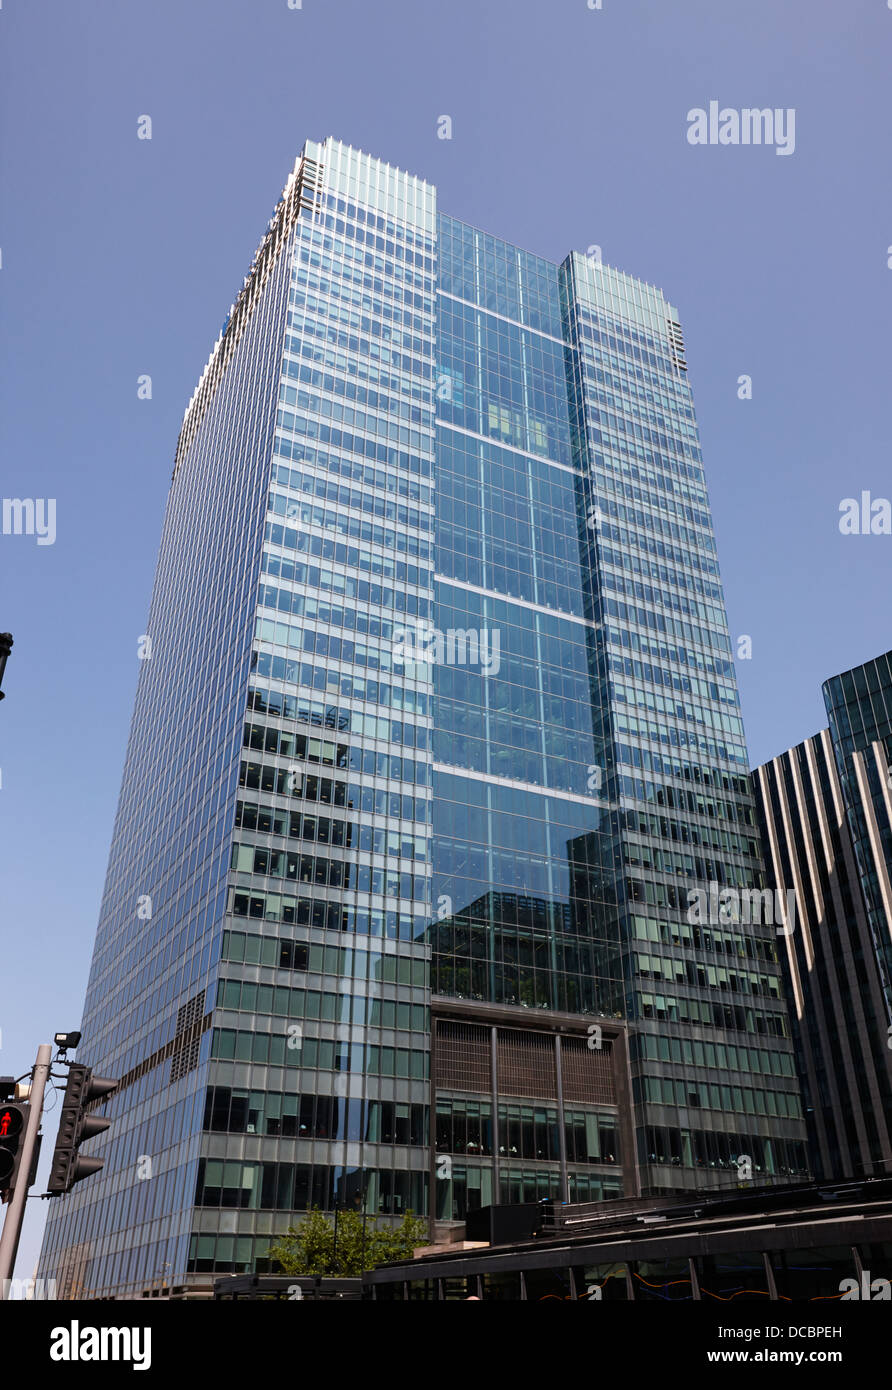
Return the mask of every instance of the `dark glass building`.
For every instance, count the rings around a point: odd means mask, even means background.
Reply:
[[[831,727],[768,762],[753,774],[769,876],[792,885],[797,903],[797,929],[785,940],[784,975],[804,1095],[813,1169],[822,1177],[882,1176],[892,1171],[892,1014],[889,989],[892,934],[892,798],[889,769],[892,762],[892,653],[826,681],[823,692]]]
[[[380,1221],[414,1210],[447,1224],[492,1201],[590,1200],[804,1176],[804,1128],[777,957],[778,923],[729,918],[720,898],[761,887],[760,852],[728,632],[678,315],[657,290],[577,253],[558,267],[440,212],[432,186],[332,140],[305,145],[191,402],[180,435],[83,1023],[83,1058],[123,1083],[106,1108],[113,1127],[94,1144],[107,1166],[52,1209],[40,1265],[65,1291],[129,1294],[267,1267],[270,1243],[307,1207],[353,1207]]]
[[[892,800],[892,651],[826,681],[823,688],[832,742],[839,772],[852,839],[884,996],[886,1019],[892,1024]]]

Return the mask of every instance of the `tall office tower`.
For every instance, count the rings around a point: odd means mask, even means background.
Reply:
[[[436,1150],[453,1161],[433,1176],[437,1214],[448,1221],[478,1202],[611,1196],[721,1185],[751,1170],[757,1182],[805,1174],[803,1121],[779,973],[777,921],[735,922],[733,897],[762,882],[755,815],[711,520],[677,314],[657,290],[577,253],[558,267],[440,214],[438,247],[437,622],[442,631],[474,632],[490,654],[498,642],[499,673],[439,663],[435,668],[433,1005],[435,1017]]]
[[[186,413],[177,452],[83,1024],[82,1058],[123,1081],[106,1110],[114,1125],[94,1146],[107,1166],[52,1209],[40,1272],[90,1296],[210,1283],[214,1274],[265,1268],[271,1241],[310,1205],[391,1220],[412,1209],[448,1223],[489,1202],[601,1197],[789,1176],[803,1169],[802,1122],[775,956],[776,927],[710,921],[718,890],[757,884],[760,868],[734,676],[678,319],[657,291],[580,255],[558,267],[438,213],[432,186],[331,140],[306,144]]]
[[[785,939],[785,979],[806,1109],[812,1163],[817,1175],[827,1178],[888,1174],[892,1167],[892,1056],[890,1052],[889,955],[892,921],[892,799],[888,788],[892,753],[892,668],[888,654],[826,682],[823,690],[831,727],[759,767],[753,775],[767,863],[776,879],[794,886],[797,908],[796,930]]]

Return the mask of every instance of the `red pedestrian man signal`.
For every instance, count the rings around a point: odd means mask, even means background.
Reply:
[[[18,1134],[22,1127],[22,1116],[21,1111],[7,1108],[0,1112],[0,1139],[10,1138]]]
[[[21,1140],[28,1107],[25,1103],[6,1104],[0,1110],[0,1191],[7,1192],[14,1188],[18,1166],[21,1156]]]

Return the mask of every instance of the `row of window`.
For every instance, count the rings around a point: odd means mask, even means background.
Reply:
[[[351,728],[350,720],[355,711],[332,704],[310,700],[306,695],[293,695],[252,685],[249,689],[246,705],[248,711],[309,724],[319,728],[343,731]],[[378,703],[390,704],[409,713],[425,715],[430,712],[427,697],[420,692],[374,683],[374,690],[368,698]]]
[[[620,980],[574,973],[566,974],[556,969],[535,971],[529,968],[512,969],[486,962],[473,962],[450,958],[437,952],[431,962],[431,988],[434,993],[448,997],[598,1016],[622,1017],[622,985]]]
[[[260,676],[326,693],[405,710],[422,715],[429,713],[428,697],[425,693],[402,688],[355,672],[344,672],[259,651],[252,669]],[[277,714],[278,710],[270,708],[270,713]]]
[[[438,517],[436,554],[438,575],[445,579],[479,586],[503,596],[537,603],[554,611],[584,616],[584,605],[576,587],[567,580],[573,563],[536,555],[534,562],[533,552],[516,551],[509,557],[506,546],[498,546],[491,542],[484,546],[474,532],[452,526]],[[477,554],[482,550],[486,553],[482,557]]]
[[[309,314],[317,329],[323,325],[331,332],[337,332],[333,325],[340,324],[368,336],[356,339],[361,351],[364,346],[371,356],[376,345],[382,342],[398,344],[419,357],[430,354],[433,336],[433,327],[429,314],[420,315],[382,298],[367,304],[368,297],[338,284],[337,297],[305,293],[296,288],[291,291],[290,301],[295,307],[287,313],[286,321],[291,328],[301,328],[304,314]],[[370,433],[375,433],[375,427],[381,423],[376,416],[317,399],[314,403],[314,410],[339,420],[345,420]],[[415,449],[420,447],[418,432],[403,430],[397,435],[395,425],[389,432],[392,438],[407,439]]]
[[[396,396],[389,396],[372,388],[360,385],[341,376],[300,365],[288,359],[283,365],[283,376],[315,388],[321,393],[357,402],[380,414],[396,416],[406,422],[433,429],[433,412]],[[310,396],[283,381],[280,385],[279,400],[283,405],[309,408],[309,400],[319,401],[319,396]],[[430,489],[410,480],[400,479],[402,495],[425,501],[430,501]],[[395,491],[393,478],[382,471],[366,469],[367,483]],[[361,283],[385,285],[383,280],[374,281],[370,276],[353,277],[347,273],[340,277],[340,283],[357,280]],[[321,286],[320,277],[309,274],[304,277],[297,276],[292,283]],[[290,303],[297,303],[297,299],[290,299]]]
[[[289,310],[285,323],[294,333],[285,332],[284,351],[298,357],[303,349],[316,349],[330,361],[334,356],[342,359],[349,355],[358,360],[360,368],[379,356],[389,368],[402,373],[422,389],[411,392],[416,399],[429,400],[430,388],[427,384],[433,379],[432,350],[423,356],[400,351],[395,342],[401,335],[397,332],[384,347],[357,333],[338,328],[323,317]],[[386,463],[393,469],[400,467],[421,477],[431,477],[431,460],[419,457],[420,451],[411,452],[379,445],[375,441],[327,427],[306,432],[305,437],[316,438],[338,450],[352,451],[359,456]],[[293,454],[282,449],[276,448],[284,457],[302,459],[307,452],[306,444],[295,439]],[[392,384],[395,378],[388,376],[387,380]],[[304,422],[297,421],[298,430]]]
[[[407,595],[406,588],[393,589],[376,581],[353,577],[342,565],[332,568],[284,558],[265,550],[262,559],[261,572],[292,584],[305,585],[325,593],[329,593],[382,607],[389,607],[425,617],[432,616],[430,602],[422,596],[415,602],[413,598],[414,589],[410,588]],[[294,594],[292,589],[273,589],[273,598],[265,606],[277,607],[283,612],[302,612],[301,607],[294,607],[287,596]],[[427,589],[433,588],[433,574],[428,572],[420,582]]]
[[[303,820],[303,838],[336,847],[357,849],[362,852],[420,861],[430,859],[427,835],[413,835],[405,830],[392,830],[336,821],[330,823],[323,818],[297,816],[298,831],[293,833],[299,839],[300,824]],[[232,866],[240,871],[306,882],[335,883],[334,877],[325,878],[324,871],[317,870],[321,861],[289,851],[254,847],[253,865],[249,851],[253,846],[241,844],[237,866],[234,852]]]
[[[361,828],[355,819],[347,821],[297,812],[240,800],[236,806],[235,827],[285,838],[304,839],[346,848],[357,845],[361,849],[383,853],[382,843],[371,836],[364,842],[359,832]],[[347,784],[336,783],[335,788],[341,798],[336,804],[378,816],[422,824],[428,821],[431,809],[429,800],[379,788],[349,785],[349,797]],[[317,794],[306,799],[329,801],[330,797],[321,796]],[[414,845],[402,852],[413,858]]]
[[[565,920],[558,930],[603,936],[606,924],[616,918],[616,892],[608,861],[599,865],[597,855],[602,852],[607,859],[612,847],[608,838],[592,835],[588,845],[561,846],[553,858],[541,843],[545,827],[520,822],[516,829],[518,839],[528,832],[532,844],[515,850],[502,848],[495,836],[485,839],[452,838],[435,836],[434,863],[451,900],[461,913],[471,904],[479,904],[484,918],[489,919],[484,906],[485,895],[495,883],[501,889],[500,896],[508,897],[512,892],[522,899],[554,904]],[[589,859],[585,848],[594,851]]]
[[[347,221],[326,216],[320,221],[298,223],[299,236],[291,271],[291,284],[311,286],[322,294],[326,303],[331,295],[339,297],[344,287],[353,286],[375,290],[378,295],[397,305],[403,302],[430,313],[433,305],[433,279],[411,266],[421,266],[421,258],[403,248],[402,239],[415,240],[405,227],[397,228],[395,241],[389,243],[386,257],[350,244],[350,239],[358,235],[364,241],[366,237]],[[368,363],[360,361],[358,369],[343,359],[332,361],[328,355],[325,363],[344,372],[349,370],[361,380],[376,382],[398,392],[406,390],[401,378],[387,376],[374,359]],[[316,229],[322,225],[340,234],[322,238]],[[347,291],[351,303],[361,302],[363,297],[355,288]],[[323,206],[334,207],[334,199],[324,198]],[[358,215],[361,221],[365,214],[361,208]],[[390,224],[387,230],[393,235],[394,227]]]
[[[370,604],[376,609],[387,608],[398,614],[409,614],[409,620],[432,618],[434,600],[412,593],[344,575],[329,576],[317,571],[316,579],[323,582],[316,584],[309,578],[310,585],[350,601],[343,607],[331,605],[319,596],[260,582],[258,592],[258,606],[296,617],[316,618],[331,625],[377,636],[388,636],[388,623],[366,613],[365,609],[355,604]],[[308,573],[297,576],[294,582],[307,585]],[[399,629],[403,621],[398,617],[394,620]],[[309,572],[313,567],[297,566]]]
[[[601,518],[598,529],[600,548],[610,563],[623,565],[635,572],[653,573],[653,567],[640,556],[651,556],[670,565],[679,583],[687,573],[696,577],[694,583],[687,586],[699,589],[702,583],[699,577],[705,575],[716,581],[719,573],[714,538],[710,535],[699,536],[697,550],[691,550],[688,535],[674,527],[675,539],[683,541],[683,545],[672,544],[669,526],[659,528],[659,532],[641,524],[643,518],[639,515],[631,525],[624,523],[613,500],[606,497],[600,504]],[[715,664],[713,673],[730,678],[732,674],[731,662],[726,660]],[[699,665],[701,654],[694,654],[694,664]],[[687,659],[683,656],[681,666],[688,665]],[[707,584],[703,588],[708,592],[711,586]]]
[[[721,585],[703,577],[701,573],[688,574],[680,563],[669,566],[633,553],[626,554],[619,548],[606,543],[605,534],[615,529],[608,524],[598,527],[599,553],[605,565],[616,571],[642,576],[646,581],[652,581],[660,592],[664,585],[720,602],[722,598]],[[698,680],[639,662],[626,661],[623,671],[628,678],[699,697],[704,700],[728,704],[739,709],[739,698],[732,684]]]
[[[706,1108],[725,1113],[732,1112],[776,1116],[792,1119],[802,1119],[801,1105],[797,1093],[721,1084],[694,1079],[683,1081],[665,1077],[646,1076],[634,1078],[633,1086],[636,1100],[692,1108]]]
[[[267,835],[313,841],[338,847],[349,848],[353,845],[357,826],[355,822],[291,812],[239,801],[236,808],[234,827]]]
[[[744,1155],[751,1160],[754,1182],[761,1175],[807,1177],[809,1172],[804,1142],[760,1135],[691,1130],[657,1126],[648,1126],[638,1132],[639,1159],[642,1163],[668,1165],[673,1167],[722,1169],[739,1173],[738,1159]]]
[[[650,582],[650,576],[641,577],[641,571],[625,564],[622,556],[614,552],[610,558],[600,550],[599,580],[602,592],[610,592],[663,608],[684,616],[708,623],[715,631],[724,629],[724,615],[718,605],[691,593],[691,587],[683,576],[664,569],[665,577],[654,583]],[[634,690],[618,686],[618,698],[627,698],[638,704],[644,703],[653,712],[681,716],[681,711],[692,709],[687,703],[679,703],[640,689]],[[598,503],[609,502],[604,496],[598,496]]]
[[[327,213],[314,221],[308,238],[314,245],[334,248],[337,265],[341,258],[360,260],[358,249],[353,251],[349,244],[374,249],[387,258],[382,264],[381,256],[374,257],[375,267],[395,276],[403,276],[402,265],[417,268],[432,276],[434,272],[433,241],[432,235],[395,222],[393,217],[385,217],[358,203],[331,196],[324,198],[324,206],[335,210],[351,220],[346,222]],[[328,236],[322,237],[318,230],[320,226],[338,231],[344,242]],[[364,257],[364,264],[372,264],[372,257],[368,249]],[[423,248],[416,251],[414,245]]]
[[[616,488],[622,498],[641,505],[641,524],[655,529],[675,518],[690,527],[689,542],[694,547],[712,538],[711,523],[706,507],[706,496],[698,446],[692,443],[672,445],[675,455],[671,459],[654,447],[648,447],[639,439],[624,435],[621,423],[615,415],[610,421],[598,419],[604,412],[588,408],[589,436],[596,448],[602,449],[597,480],[600,489]],[[616,514],[629,516],[631,508],[619,506]],[[683,499],[694,499],[694,506]],[[675,501],[673,493],[683,500]],[[694,487],[688,484],[696,479]]]
[[[777,999],[781,997],[780,983],[778,976],[767,976],[696,963],[692,961],[665,958],[637,953],[633,953],[634,972],[640,977],[664,980],[670,983],[685,983],[703,988],[730,990],[740,993],[765,996]]]
[[[203,1128],[210,1132],[250,1134],[289,1138],[378,1143],[390,1145],[422,1147],[428,1143],[429,1107],[421,1104],[321,1095],[239,1090],[227,1087],[208,1087]]]
[[[737,775],[720,766],[704,767],[702,763],[683,760],[664,751],[627,745],[617,740],[615,747],[616,764],[624,764],[656,774],[688,782],[694,781],[710,788],[709,800],[703,794],[687,792],[684,788],[663,787],[663,798],[644,796],[644,800],[657,800],[658,804],[692,811],[699,815],[737,820],[750,825],[756,825],[752,794],[747,775]],[[711,800],[715,788],[738,794],[739,800],[732,803]]]
[[[406,757],[378,752],[373,749],[349,748],[337,745],[338,766],[372,776],[429,786],[431,772],[429,764]],[[320,788],[319,800],[324,800],[325,781],[314,783],[310,775],[297,768],[280,768],[269,764],[243,761],[240,765],[239,787],[248,789],[268,791],[299,798],[308,795],[303,788]],[[320,742],[319,749],[308,747],[307,760],[333,765],[335,757],[328,752],[336,746]]]
[[[518,1163],[501,1160],[497,1195],[491,1164],[452,1163],[448,1173],[441,1174],[442,1158],[438,1166],[433,1201],[438,1221],[463,1221],[469,1213],[497,1202],[511,1205],[536,1203],[546,1199],[564,1201],[566,1197],[557,1165],[524,1168]],[[607,1175],[589,1170],[569,1168],[568,1173],[569,1201],[574,1202],[594,1202],[616,1198],[622,1195],[621,1177]]]
[[[429,917],[405,912],[360,907],[303,896],[299,898],[273,893],[243,892],[232,890],[230,911],[234,916],[315,927],[320,930],[352,932],[395,940],[412,941],[421,938]]]
[[[316,973],[424,988],[427,984],[427,964],[422,958],[393,953],[371,952],[333,944],[310,943],[306,944],[236,931],[227,931],[223,933],[222,960],[308,970]],[[285,966],[286,954],[290,965]]]
[[[399,394],[426,405],[430,402],[434,367],[428,360],[411,363],[408,371],[402,370],[398,359],[402,354],[383,354],[373,359],[359,355],[356,351],[338,351],[335,345],[324,337],[324,325],[305,338],[286,334],[282,378],[296,379],[299,359],[337,370],[346,381],[349,376]],[[308,445],[298,456],[308,462],[317,462],[332,472],[376,485],[379,471],[368,464],[320,449],[315,449]],[[296,279],[306,281],[306,272],[294,271]],[[389,474],[394,476],[392,464]]]
[[[221,959],[302,971],[308,971],[310,946],[305,942],[248,934],[241,932],[224,931],[222,939]],[[315,971],[321,970],[322,946],[316,946]]]
[[[433,443],[417,429],[386,418],[343,406],[324,397],[312,397],[307,391],[297,391],[298,403],[305,409],[302,414],[280,407],[276,415],[277,428],[289,434],[300,434],[308,438],[324,438],[327,427],[318,423],[324,417],[366,430],[369,435],[410,444],[420,452],[429,452]],[[416,508],[359,490],[292,468],[290,486],[334,502],[343,507],[350,507],[418,529],[431,530],[432,517]],[[308,414],[311,401],[314,407],[313,415]]]
[[[421,1005],[378,999],[369,999],[362,995],[324,992],[236,980],[221,979],[217,986],[217,1007],[249,1013],[298,1019],[317,1020],[374,1027],[397,1029],[425,1033],[429,1030],[429,1011]]]
[[[669,1061],[693,1066],[718,1068],[724,1071],[735,1071],[793,1078],[795,1073],[792,1051],[783,1051],[775,1048],[768,1050],[729,1043],[708,1041],[686,1037],[668,1037],[651,1033],[639,1033],[630,1038],[630,1055],[633,1060],[646,1059]]]
[[[612,314],[600,314],[581,307],[579,312],[577,334],[580,343],[594,343],[636,363],[641,363],[652,368],[651,372],[643,374],[645,380],[659,379],[661,375],[670,376],[673,372],[673,361],[666,342],[627,325]],[[602,353],[598,353],[595,360],[601,360]]]
[[[326,561],[335,566],[335,574],[348,567],[361,572],[407,584],[427,588],[433,583],[433,570],[419,566],[390,554],[385,554],[359,546],[348,545],[331,537],[289,530],[287,541],[280,523],[266,523],[266,538],[269,543],[280,545],[285,544],[292,552]],[[264,551],[269,564],[269,572],[291,580],[298,578],[302,563]],[[281,465],[273,470],[273,481],[279,480],[289,486],[290,470]],[[352,466],[339,459],[331,459],[328,465],[334,471],[342,462],[345,468]],[[273,568],[274,561],[279,568]]]
[[[423,823],[430,819],[431,803],[428,799],[370,786],[363,787],[358,783],[335,783],[314,777],[306,777],[303,799],[342,806],[383,817]],[[310,817],[271,806],[238,801],[235,826],[268,834],[321,840],[325,834],[333,835],[335,822],[329,822],[323,817]],[[349,829],[355,821],[339,822]],[[318,821],[315,830],[310,823],[314,820]]]
[[[256,751],[264,751],[303,760],[347,767],[348,747],[264,724],[248,724],[244,727],[243,746]],[[428,732],[424,726],[401,721],[385,719],[352,711],[343,713],[344,732],[352,732],[361,736],[424,748],[429,744]]]
[[[712,728],[717,731],[735,733],[742,739],[743,735],[742,723],[737,716],[728,715],[720,709],[710,709],[706,702],[695,705],[681,701],[677,697],[665,697],[655,694],[644,688],[626,686],[617,681],[614,685],[612,694],[617,704],[645,710],[656,717],[662,727],[670,721],[682,721]]]
[[[306,628],[257,616],[255,622],[255,639],[300,651],[328,657],[370,670],[388,672],[401,670],[401,659],[391,639],[398,626],[386,620],[350,612],[346,617],[354,619],[356,631],[373,633],[386,639],[383,646],[370,645],[330,633],[323,627],[334,622],[343,623],[345,612],[315,600],[307,600],[306,613],[319,626]]]
[[[278,792],[280,794],[333,806],[354,808],[355,803],[347,782],[307,773],[295,768],[281,769],[269,766],[241,763],[239,786]],[[260,807],[257,814],[274,814],[269,809]]]
[[[689,855],[677,848],[669,850],[648,844],[626,840],[623,847],[623,858],[626,865],[636,870],[681,877],[700,883],[717,883],[733,885],[743,891],[748,888],[757,872],[755,862],[751,860],[743,864],[732,862],[729,854],[720,859]],[[720,920],[730,922],[734,920],[732,913],[723,911]]]
[[[721,954],[776,964],[778,959],[775,943],[771,938],[723,931],[717,928],[708,928],[679,921],[669,921],[633,916],[632,921],[633,932],[638,939],[691,948],[699,952],[704,950]]]
[[[333,887],[349,892],[370,893],[421,902],[427,901],[427,881],[423,876],[389,871],[379,868],[306,855],[300,856],[283,851],[257,849],[252,845],[239,845],[233,842],[231,864],[232,871],[289,879],[302,883]],[[415,859],[424,857],[416,852]]]
[[[324,207],[343,215],[339,219],[327,213],[312,223],[312,231],[305,229],[305,235],[315,245],[334,249],[336,266],[341,260],[363,262],[398,278],[415,279],[405,267],[416,267],[432,276],[434,272],[433,233],[397,223],[392,215],[386,217],[359,203],[328,195],[323,200]],[[337,230],[344,242],[327,235],[323,237],[318,230],[320,226]],[[383,254],[372,257],[370,249],[360,254],[359,247],[371,248]],[[393,199],[389,199],[389,213],[394,214]],[[423,248],[417,251],[410,248],[416,246]]]
[[[354,518],[345,518],[345,524],[336,527],[335,515],[318,508],[301,508],[310,512],[308,517],[300,516],[303,522],[312,521],[330,531],[337,529],[339,534],[371,542],[386,550],[392,550],[409,555],[429,566],[433,564],[433,545],[408,534],[395,533],[363,523]],[[295,553],[306,553],[312,540],[319,539],[323,555],[328,544],[335,558],[361,556],[362,550],[330,537],[308,537],[307,531],[269,520],[265,523],[264,538],[267,543]],[[394,558],[395,577],[400,578],[401,566],[405,565],[406,578],[415,568],[411,563]],[[382,565],[387,566],[388,557],[382,557]],[[283,442],[277,441],[280,449]]]
[[[546,970],[550,968],[584,974],[590,972],[606,973],[611,970],[617,975],[621,972],[619,946],[608,922],[593,920],[591,936],[585,929],[587,922],[581,915],[552,927],[562,934],[558,940],[548,930],[544,914],[530,910],[523,921],[514,921],[509,904],[503,914],[500,903],[483,904],[490,907],[489,923],[469,928],[460,918],[444,919],[443,925],[431,929],[431,941],[438,953],[491,962],[499,969],[521,966]]]
[[[691,750],[702,756],[720,761],[746,763],[745,745],[723,740],[719,742],[702,734],[665,723],[659,723],[629,715],[624,709],[615,706],[613,718],[617,736],[635,738],[670,747]]]
[[[556,1162],[561,1159],[558,1114],[554,1106],[500,1102],[498,1108],[499,1154],[504,1157]],[[475,1101],[439,1096],[436,1103],[436,1148],[438,1152],[483,1157],[493,1155],[492,1108],[490,1101]],[[616,1164],[620,1161],[615,1113],[564,1108],[564,1136],[567,1162],[585,1164]]]
[[[622,820],[626,829],[632,832],[673,841],[751,857],[757,855],[757,843],[755,839],[745,838],[714,826],[704,826],[626,808],[622,813]]]
[[[692,694],[701,698],[730,704],[739,709],[739,698],[734,684],[729,680],[704,680],[678,669],[657,665],[628,657],[621,657],[614,655],[611,664],[613,673],[622,676],[631,681],[644,682],[666,690]],[[635,557],[629,557],[631,563],[644,566],[648,563]]]
[[[273,451],[278,457],[300,463],[307,455],[306,438],[313,439],[316,444],[378,462],[429,479],[433,471],[431,460],[417,452],[411,452],[375,439],[367,439],[349,432],[327,426],[319,426],[311,431],[309,423],[296,418],[293,430],[294,435],[302,431],[305,437],[288,439],[277,432]],[[430,547],[425,543],[415,548],[412,536],[390,532],[391,542],[398,549],[426,560],[430,560]],[[366,540],[377,540],[377,535],[364,525],[361,530],[345,532]],[[287,351],[294,351],[294,344],[300,344],[300,337],[286,333],[284,346]],[[306,323],[306,331],[311,336],[318,336],[318,325]]]
[[[433,286],[426,287],[427,293],[419,293],[398,272],[396,265],[380,263],[381,276],[376,278],[361,273],[358,263],[349,264],[349,253],[345,248],[343,265],[335,258],[329,261],[328,272],[330,279],[321,275],[321,265],[312,257],[307,270],[294,267],[289,302],[296,307],[308,309],[314,315],[314,322],[330,325],[340,323],[359,329],[380,344],[398,343],[420,355],[426,353],[426,342],[433,337]],[[332,226],[349,234],[350,222],[337,221]],[[307,289],[306,294],[299,289],[303,284]]]
[[[285,1030],[273,1034],[226,1028],[214,1028],[210,1055],[212,1059],[251,1062],[273,1066],[298,1066],[307,1069],[425,1080],[429,1074],[429,1051],[356,1043],[352,1044],[323,1039],[294,1037]]]
[[[231,1160],[200,1159],[195,1202],[197,1207],[232,1208],[249,1211],[268,1210],[303,1212],[311,1206],[330,1211],[336,1207],[354,1206],[368,1213],[401,1215],[407,1211],[423,1216],[427,1211],[427,1172],[396,1170],[351,1170],[320,1164],[254,1163]]]
[[[405,477],[392,470],[386,472],[354,459],[322,449],[316,449],[308,445],[294,459],[325,470],[332,474],[358,482],[370,488],[375,488],[420,502],[430,504],[432,488],[409,477]],[[272,481],[288,487],[300,487],[303,474],[282,464],[273,468]],[[286,357],[283,363],[283,376],[294,378],[298,373],[311,371]],[[342,391],[365,389],[344,381],[341,387]],[[283,382],[280,386],[280,397],[293,389]],[[418,411],[420,407],[404,404],[402,409]]]
[[[766,1013],[736,1005],[715,1003],[678,996],[651,995],[642,993],[637,998],[641,1016],[648,1019],[687,1023],[726,1030],[785,1038],[789,1036],[786,1014],[781,1013]]]
[[[551,725],[548,729],[549,752],[529,751],[517,744],[497,744],[447,728],[436,728],[433,737],[433,757],[436,762],[482,774],[516,780],[558,791],[584,792],[589,769],[594,761],[591,736],[560,732]],[[452,690],[463,682],[470,686],[480,681],[479,673],[437,667],[438,671],[448,670],[448,682]]]

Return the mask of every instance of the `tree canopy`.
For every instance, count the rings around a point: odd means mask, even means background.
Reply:
[[[287,1275],[321,1275],[358,1278],[364,1272],[386,1263],[410,1258],[414,1248],[428,1243],[427,1223],[407,1211],[398,1225],[378,1225],[373,1218],[366,1217],[363,1231],[363,1215],[348,1208],[338,1212],[336,1246],[335,1241],[335,1221],[313,1207],[302,1220],[274,1243],[269,1252],[270,1258]]]

